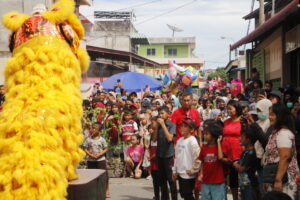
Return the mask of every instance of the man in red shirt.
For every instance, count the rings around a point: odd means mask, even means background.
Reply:
[[[188,93],[186,92],[182,94],[181,98],[181,102],[182,107],[175,110],[171,116],[171,120],[176,126],[176,130],[175,145],[179,138],[183,136],[181,132],[182,123],[186,117],[190,117],[195,122],[197,126],[197,130],[193,133],[194,137],[196,135],[200,136],[200,129],[199,131],[200,123],[200,116],[198,111],[194,108],[192,108],[192,103],[193,97],[191,93]]]

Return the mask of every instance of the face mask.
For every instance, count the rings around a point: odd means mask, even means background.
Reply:
[[[225,110],[225,107],[219,107],[220,110],[223,111]]]
[[[293,104],[294,103],[290,102],[286,104],[287,108],[289,108],[289,109],[293,107]]]
[[[258,113],[257,118],[258,116],[258,119],[263,121],[267,119],[267,118],[266,114],[262,113]]]

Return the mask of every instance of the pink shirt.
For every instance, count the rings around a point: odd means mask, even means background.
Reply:
[[[132,161],[136,163],[140,162],[143,157],[144,152],[144,148],[140,145],[139,145],[135,147],[132,146],[128,147],[127,153],[132,160]]]

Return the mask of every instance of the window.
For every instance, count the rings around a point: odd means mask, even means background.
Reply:
[[[169,48],[168,51],[168,56],[177,56],[177,48]]]
[[[156,49],[154,48],[147,48],[147,56],[155,56],[156,52]]]

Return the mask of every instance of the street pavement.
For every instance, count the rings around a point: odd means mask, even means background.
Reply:
[[[140,179],[139,180],[131,178],[110,178],[110,190],[111,196],[112,197],[107,200],[152,200],[154,195],[153,193],[152,180]],[[231,195],[228,195],[228,200],[232,200]],[[178,200],[182,200],[179,194],[178,195]]]

